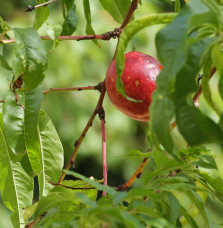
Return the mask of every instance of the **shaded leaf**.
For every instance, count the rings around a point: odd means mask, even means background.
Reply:
[[[63,29],[61,33],[62,36],[68,36],[72,34],[75,31],[77,27],[78,19],[76,13],[76,6],[74,2],[74,1],[65,0],[65,3],[67,11],[65,15],[65,19],[62,26]]]

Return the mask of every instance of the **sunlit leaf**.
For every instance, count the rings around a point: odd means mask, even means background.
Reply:
[[[46,196],[53,187],[53,185],[49,182],[56,183],[57,183],[62,172],[63,165],[64,161],[63,154],[63,148],[59,137],[53,124],[48,116],[45,112],[41,111],[39,117],[39,137],[41,148],[41,166],[40,164],[41,170],[41,174],[40,172],[38,176],[39,184],[39,192],[40,196]]]
[[[15,228],[20,228],[24,221],[23,216],[25,208],[31,205],[33,196],[33,181],[31,177],[25,172],[20,163],[12,160],[11,157],[10,149],[7,143],[6,135],[4,131],[5,130],[3,124],[2,120],[2,116],[0,113],[0,167],[1,171],[0,186],[1,193],[3,201],[7,208],[8,208],[12,211],[11,218],[13,224]]]
[[[24,82],[24,86],[20,90],[25,91],[31,90],[37,87],[43,80],[45,76],[45,72],[47,67],[47,55],[46,51],[38,34],[34,29],[30,28],[17,28],[13,29],[15,36],[16,42],[16,46],[14,50],[15,53],[12,64],[13,72],[15,76],[15,81],[21,75]]]

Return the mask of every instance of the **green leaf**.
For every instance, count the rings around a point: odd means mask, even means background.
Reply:
[[[4,57],[0,55],[0,63],[1,67],[8,71],[12,71],[12,69],[7,62]]]
[[[126,15],[128,11],[128,9],[130,5],[130,0],[125,0],[125,2],[124,4],[122,0],[99,0],[99,1],[102,6],[117,22],[121,24]]]
[[[50,209],[55,207],[59,207],[61,204],[69,202],[71,205],[72,201],[78,200],[74,193],[72,191],[68,189],[64,189],[63,192],[53,192],[46,196],[43,196],[39,201],[38,205],[34,214],[34,220],[38,218],[38,217],[46,212]]]
[[[42,87],[37,87],[36,89],[29,91],[25,92],[24,95],[24,104],[25,108],[24,113],[24,138],[27,152],[30,163],[33,170],[35,174],[39,174],[42,172],[41,163],[41,154],[39,137],[38,124],[39,113],[41,104],[43,97],[43,91]]]
[[[220,76],[218,87],[218,89],[222,99],[223,99],[223,64],[222,66],[223,58],[223,54],[222,47],[221,43],[217,43],[212,49],[212,60],[217,69],[218,72]]]
[[[62,174],[62,170],[64,161],[63,154],[63,148],[59,137],[53,124],[47,114],[43,111],[41,111],[39,117],[39,137],[41,148],[41,166],[40,164],[41,172],[38,176],[39,184],[39,191],[40,197],[42,196],[46,196],[53,187],[53,186],[49,181],[54,182],[52,183],[57,183],[61,174]]]
[[[216,18],[221,26],[223,25],[223,15],[222,11],[220,7],[217,3],[216,0],[202,0],[202,1],[210,10]]]
[[[199,195],[192,191],[189,191],[186,193],[195,205],[199,211],[199,212],[208,226],[209,227],[214,227],[212,226],[211,226],[211,222],[207,213],[207,211],[204,204],[199,196]]]
[[[82,175],[72,171],[68,170],[65,170],[63,171],[67,173],[65,174],[71,175],[84,181],[85,181],[95,187],[99,190],[104,191],[113,196],[115,196],[117,194],[116,190],[108,186],[103,185],[98,183],[98,182],[92,180]]]
[[[212,39],[204,39],[206,40],[201,40],[195,43],[190,47],[186,64],[177,75],[175,86],[175,92],[176,118],[179,130],[186,140],[192,146],[200,145],[206,143],[221,143],[223,135],[219,126],[212,120],[199,111],[199,110],[192,106],[192,98],[188,105],[188,95],[196,91],[196,87],[195,78],[199,71],[200,65],[199,65],[201,57],[204,52],[209,45]]]
[[[49,15],[49,10],[48,6],[44,6],[46,7],[40,7],[36,9],[36,13],[34,23],[33,25],[34,29],[38,30],[47,19]],[[46,0],[36,0],[36,3],[37,5],[43,3],[48,1]]]
[[[188,48],[190,44],[187,38],[187,25],[191,17],[197,14],[200,14],[208,11],[208,8],[203,5],[200,0],[191,0],[180,12],[174,21],[167,26],[158,33],[156,37],[156,45],[159,57],[163,65],[163,69],[157,78],[156,85],[157,83],[157,88],[153,94],[152,103],[150,107],[150,116],[149,137],[153,144],[157,145],[158,147],[160,143],[168,152],[173,153],[173,144],[169,133],[170,125],[170,121],[174,113],[174,105],[172,99],[172,94],[174,90],[174,84],[176,75],[184,65],[187,57]]]
[[[15,96],[15,94],[10,90],[9,90],[6,95],[5,100],[3,107],[3,120],[5,128],[4,132],[8,146],[10,149],[9,151],[11,159],[13,158],[17,160],[21,159],[22,156],[26,154],[26,148],[24,138],[24,109],[16,103]],[[20,103],[23,103],[24,99],[24,97],[22,93],[18,93],[18,99]]]
[[[167,193],[169,204],[170,205],[169,220],[171,223],[175,221],[176,221],[180,214],[180,204],[176,197],[171,193]]]
[[[84,11],[86,22],[87,22],[86,27],[86,34],[91,35],[95,35],[95,33],[92,27],[91,22],[91,14],[89,0],[83,0]],[[100,46],[97,40],[92,40],[94,43],[100,47]]]
[[[223,180],[219,177],[215,177],[215,178],[210,176],[208,173],[202,172],[198,170],[195,172],[197,173],[199,178],[203,183],[207,183],[211,188],[212,193],[222,202],[223,202]]]
[[[13,29],[15,36],[16,42],[16,46],[14,51],[15,53],[12,63],[13,72],[15,76],[15,81],[21,75],[24,82],[24,86],[20,89],[23,91],[28,91],[33,89],[37,87],[43,80],[45,76],[45,72],[47,67],[47,55],[46,51],[38,34],[34,29],[30,28],[17,28]]]
[[[74,2],[75,1],[71,1],[65,0],[65,2],[67,9],[67,13],[66,13],[64,22],[62,26],[63,29],[61,35],[64,36],[68,36],[72,34],[76,29],[77,27],[78,19],[76,13],[76,6]]]
[[[22,226],[19,224],[24,224],[23,214],[26,207],[30,206],[32,202],[33,192],[33,181],[31,177],[26,173],[19,162],[14,162],[11,158],[10,148],[8,146],[5,133],[2,119],[2,115],[0,113],[0,167],[1,173],[0,184],[0,188],[3,201],[7,208],[9,208],[12,212],[11,219],[13,224],[15,228],[19,228]]]
[[[182,214],[186,219],[191,226],[191,227],[195,228],[199,228],[196,222],[193,218],[187,211],[188,210],[185,210],[181,205],[181,212]]]
[[[212,61],[210,57],[208,57],[206,61],[203,69],[202,82],[202,89],[204,97],[207,102],[210,106],[216,113],[219,117],[221,115],[221,111],[217,104],[216,104],[212,98],[212,95],[211,90],[209,85],[209,81],[211,74],[213,65]]]

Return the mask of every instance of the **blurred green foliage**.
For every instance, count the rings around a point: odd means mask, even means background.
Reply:
[[[106,74],[106,70],[114,55],[117,40],[99,41],[101,48],[97,46],[91,41],[62,41],[56,49],[53,49],[53,41],[44,41],[44,45],[49,52],[49,64],[45,79],[43,83],[44,89],[94,85],[103,80]],[[127,158],[129,152],[135,149],[143,151],[149,148],[148,142],[146,140],[146,135],[148,124],[135,121],[127,117],[121,113],[114,107],[106,96],[104,103],[106,115],[107,157],[109,170],[108,171],[108,181],[110,186],[117,186],[123,183],[132,175],[140,161]],[[80,135],[86,123],[96,104],[99,94],[97,91],[84,91],[80,92],[71,92],[50,94],[45,96],[41,107],[49,114],[57,130],[62,142],[65,152],[65,163],[67,162],[74,148],[74,142]],[[102,178],[101,145],[100,121],[96,119],[93,124],[84,141],[77,156],[75,167],[75,171],[86,176],[93,176],[99,179]],[[2,0],[0,3],[0,15],[12,25],[22,27],[33,25],[34,12],[29,13],[25,13],[25,9],[29,3],[31,6],[35,1],[16,0],[10,1]],[[96,34],[100,34],[110,31],[119,26],[103,9],[97,1],[90,1],[91,5],[92,25]],[[153,26],[138,33],[128,48],[128,50],[135,49],[156,57],[156,52],[154,42],[155,33],[163,26]],[[135,14],[135,18],[140,17],[150,12],[169,11],[174,7],[159,0],[143,0],[143,8],[140,4]],[[47,22],[57,25],[62,23],[62,15],[58,2],[49,6],[51,12]],[[79,22],[78,27],[73,35],[81,35],[85,34],[85,23],[83,11],[82,1],[76,1],[78,18]],[[0,69],[0,99],[3,98],[8,89],[12,75],[9,75],[7,71]],[[222,206],[212,199],[208,199],[207,206],[211,208],[213,215],[217,220],[221,221],[221,216]],[[213,145],[209,147],[216,155],[216,161],[221,175],[223,178],[223,167],[220,163],[223,158],[222,147]],[[216,118],[216,114],[211,110],[201,96],[200,109],[214,119]],[[0,206],[0,227],[11,227],[6,219],[7,210]],[[175,141],[179,148],[183,148],[187,145],[176,129],[172,133]],[[10,57],[13,50],[13,44],[1,47],[3,52],[8,54],[8,61],[11,61]],[[211,80],[211,88],[216,88],[219,77],[217,76]],[[46,35],[47,23],[38,31],[42,35]],[[138,179],[134,184],[136,186],[142,180]],[[217,95],[217,90],[213,89],[213,95]],[[220,99],[215,101],[222,105]],[[218,175],[214,170],[212,176]],[[149,165],[145,169],[150,170]]]

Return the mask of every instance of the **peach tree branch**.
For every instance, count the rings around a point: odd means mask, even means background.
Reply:
[[[34,6],[28,5],[25,11],[28,12],[30,12],[36,9],[37,8],[41,7],[45,7],[50,4],[57,1],[58,0],[53,0],[40,4]]]

